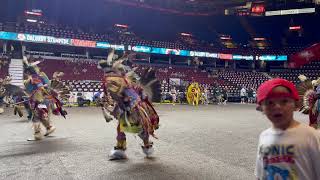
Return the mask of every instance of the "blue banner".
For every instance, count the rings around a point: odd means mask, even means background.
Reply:
[[[146,53],[151,53],[151,47],[145,46],[132,46],[131,49],[132,51]]]
[[[0,31],[0,39],[11,40],[17,40],[18,33],[17,35],[17,33],[7,32]]]
[[[37,35],[20,33],[8,32],[0,31],[0,39],[9,40],[28,42],[42,43],[46,43],[64,45],[75,46],[88,47],[92,47],[106,49],[113,48],[116,50],[120,50],[125,51],[125,45],[119,45],[111,44],[108,42],[100,42],[84,40],[63,38],[58,38],[50,36]],[[129,44],[128,49],[136,52],[149,53],[169,55],[187,56],[196,57],[200,57],[215,58],[227,60],[246,60],[251,61],[255,59],[253,55],[237,55],[217,53],[194,51],[175,49],[162,48],[145,46],[130,46]],[[271,61],[288,61],[288,55],[262,55],[255,57],[256,60]]]
[[[256,60],[271,61],[286,61],[288,60],[288,56],[284,55],[261,55],[263,56],[258,56],[257,55]]]
[[[107,42],[96,42],[96,48],[100,48],[105,49],[114,48],[116,50],[125,50],[125,49],[124,45],[114,45]]]
[[[166,54],[166,48],[158,48],[152,47],[151,53],[160,54]]]
[[[250,61],[254,60],[254,57],[252,56],[236,55],[233,55],[232,58],[234,60],[250,60]]]
[[[110,44],[106,42],[97,42],[96,45],[97,48],[106,48],[104,49],[110,48]]]
[[[178,55],[183,56],[190,56],[190,51],[186,50],[180,50],[180,54]]]

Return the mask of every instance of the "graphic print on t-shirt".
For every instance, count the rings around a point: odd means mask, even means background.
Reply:
[[[264,177],[263,179],[270,180],[294,180],[298,179],[296,171],[295,154],[295,147],[296,146],[292,145],[272,144],[274,145],[263,146],[263,145],[259,147],[259,154],[263,161]]]

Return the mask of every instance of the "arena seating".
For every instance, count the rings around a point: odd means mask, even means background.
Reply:
[[[299,75],[302,74],[306,76],[311,79],[316,79],[320,77],[320,61],[314,61],[298,69],[289,69],[285,71],[279,72],[272,72],[268,74],[273,77],[279,77],[284,78],[291,81],[295,83],[299,83],[300,82],[298,78]]]
[[[49,77],[51,78],[54,72],[59,71],[63,72],[65,74],[63,79],[68,80],[99,80],[103,77],[103,73],[102,70],[98,70],[97,67],[97,62],[95,61],[90,61],[78,59],[79,60],[60,60],[44,59],[39,65],[42,71],[46,72]]]
[[[281,77],[297,83],[299,82],[297,78],[299,74],[304,74],[312,79],[318,78],[320,72],[319,68],[320,62],[314,62],[299,69],[288,70],[284,72],[270,72],[272,73],[260,72],[239,71],[231,70],[220,70],[214,75],[196,68],[194,67],[188,67],[148,64],[133,64],[137,68],[136,73],[141,74],[146,68],[153,68],[156,72],[156,77],[161,81],[161,90],[164,92],[169,92],[172,86],[169,78],[178,78],[186,82],[190,82],[194,81],[200,83],[200,87],[208,87],[211,92],[215,86],[227,90],[230,96],[239,96],[240,90],[243,87],[256,89],[263,82],[273,77]],[[83,92],[93,92],[102,91],[102,85],[100,81],[103,76],[103,72],[97,69],[97,61],[93,60],[68,60],[46,59],[39,65],[42,70],[47,73],[50,78],[55,71],[61,71],[65,73],[64,79],[66,83],[70,85],[74,91]]]
[[[269,77],[260,72],[251,72],[233,71],[220,71],[219,73],[219,77],[228,81],[234,85],[238,88],[244,87],[247,88],[251,88],[251,87],[256,89],[261,83],[269,79]]]
[[[101,41],[106,41],[112,43],[118,44],[137,45],[150,46],[166,48],[177,49],[182,49],[202,51],[218,52],[222,53],[235,54],[252,54],[256,55],[267,54],[283,54],[290,55],[302,49],[304,47],[290,47],[276,48],[260,49],[240,46],[236,48],[231,49],[225,48],[218,43],[210,43],[190,38],[183,38],[179,37],[175,40],[171,42],[166,41],[162,41],[150,40],[143,39],[131,32],[126,32],[111,30],[107,32],[103,33],[94,33],[84,32],[80,30],[75,30],[68,27],[64,27],[57,25],[49,25],[37,27],[24,25],[16,25],[15,31],[19,33],[26,33],[43,35],[59,37],[66,38],[73,38],[86,40]]]
[[[102,84],[100,81],[91,81],[73,80],[64,80],[63,82],[68,86],[69,86],[72,91],[77,92],[96,92],[103,91]]]

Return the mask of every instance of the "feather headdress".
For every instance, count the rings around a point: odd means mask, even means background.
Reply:
[[[98,68],[103,70],[107,76],[113,76],[113,74],[122,75],[127,79],[130,81],[141,85],[144,90],[145,91],[149,98],[155,100],[160,99],[160,95],[159,91],[160,87],[160,82],[156,79],[155,75],[155,71],[151,68],[147,68],[145,71],[140,74],[140,76],[136,73],[137,67],[133,68],[130,67],[125,64],[129,61],[134,54],[133,53],[129,54],[125,53],[122,57],[118,59],[114,58],[114,49],[112,49],[108,55],[107,60],[103,60],[99,62],[98,67]]]
[[[297,85],[297,89],[300,97],[300,111],[305,114],[308,114],[315,101],[316,100],[315,95],[314,87],[318,84],[320,84],[320,77],[318,80],[314,80],[312,81],[304,75],[299,75],[298,78],[299,78],[301,82]]]

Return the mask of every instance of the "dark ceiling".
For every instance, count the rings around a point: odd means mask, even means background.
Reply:
[[[157,10],[165,12],[186,15],[206,15],[223,14],[225,9],[228,8],[238,6],[242,6],[246,5],[247,0],[104,0],[107,2],[117,3],[129,6],[133,6],[137,7]]]

